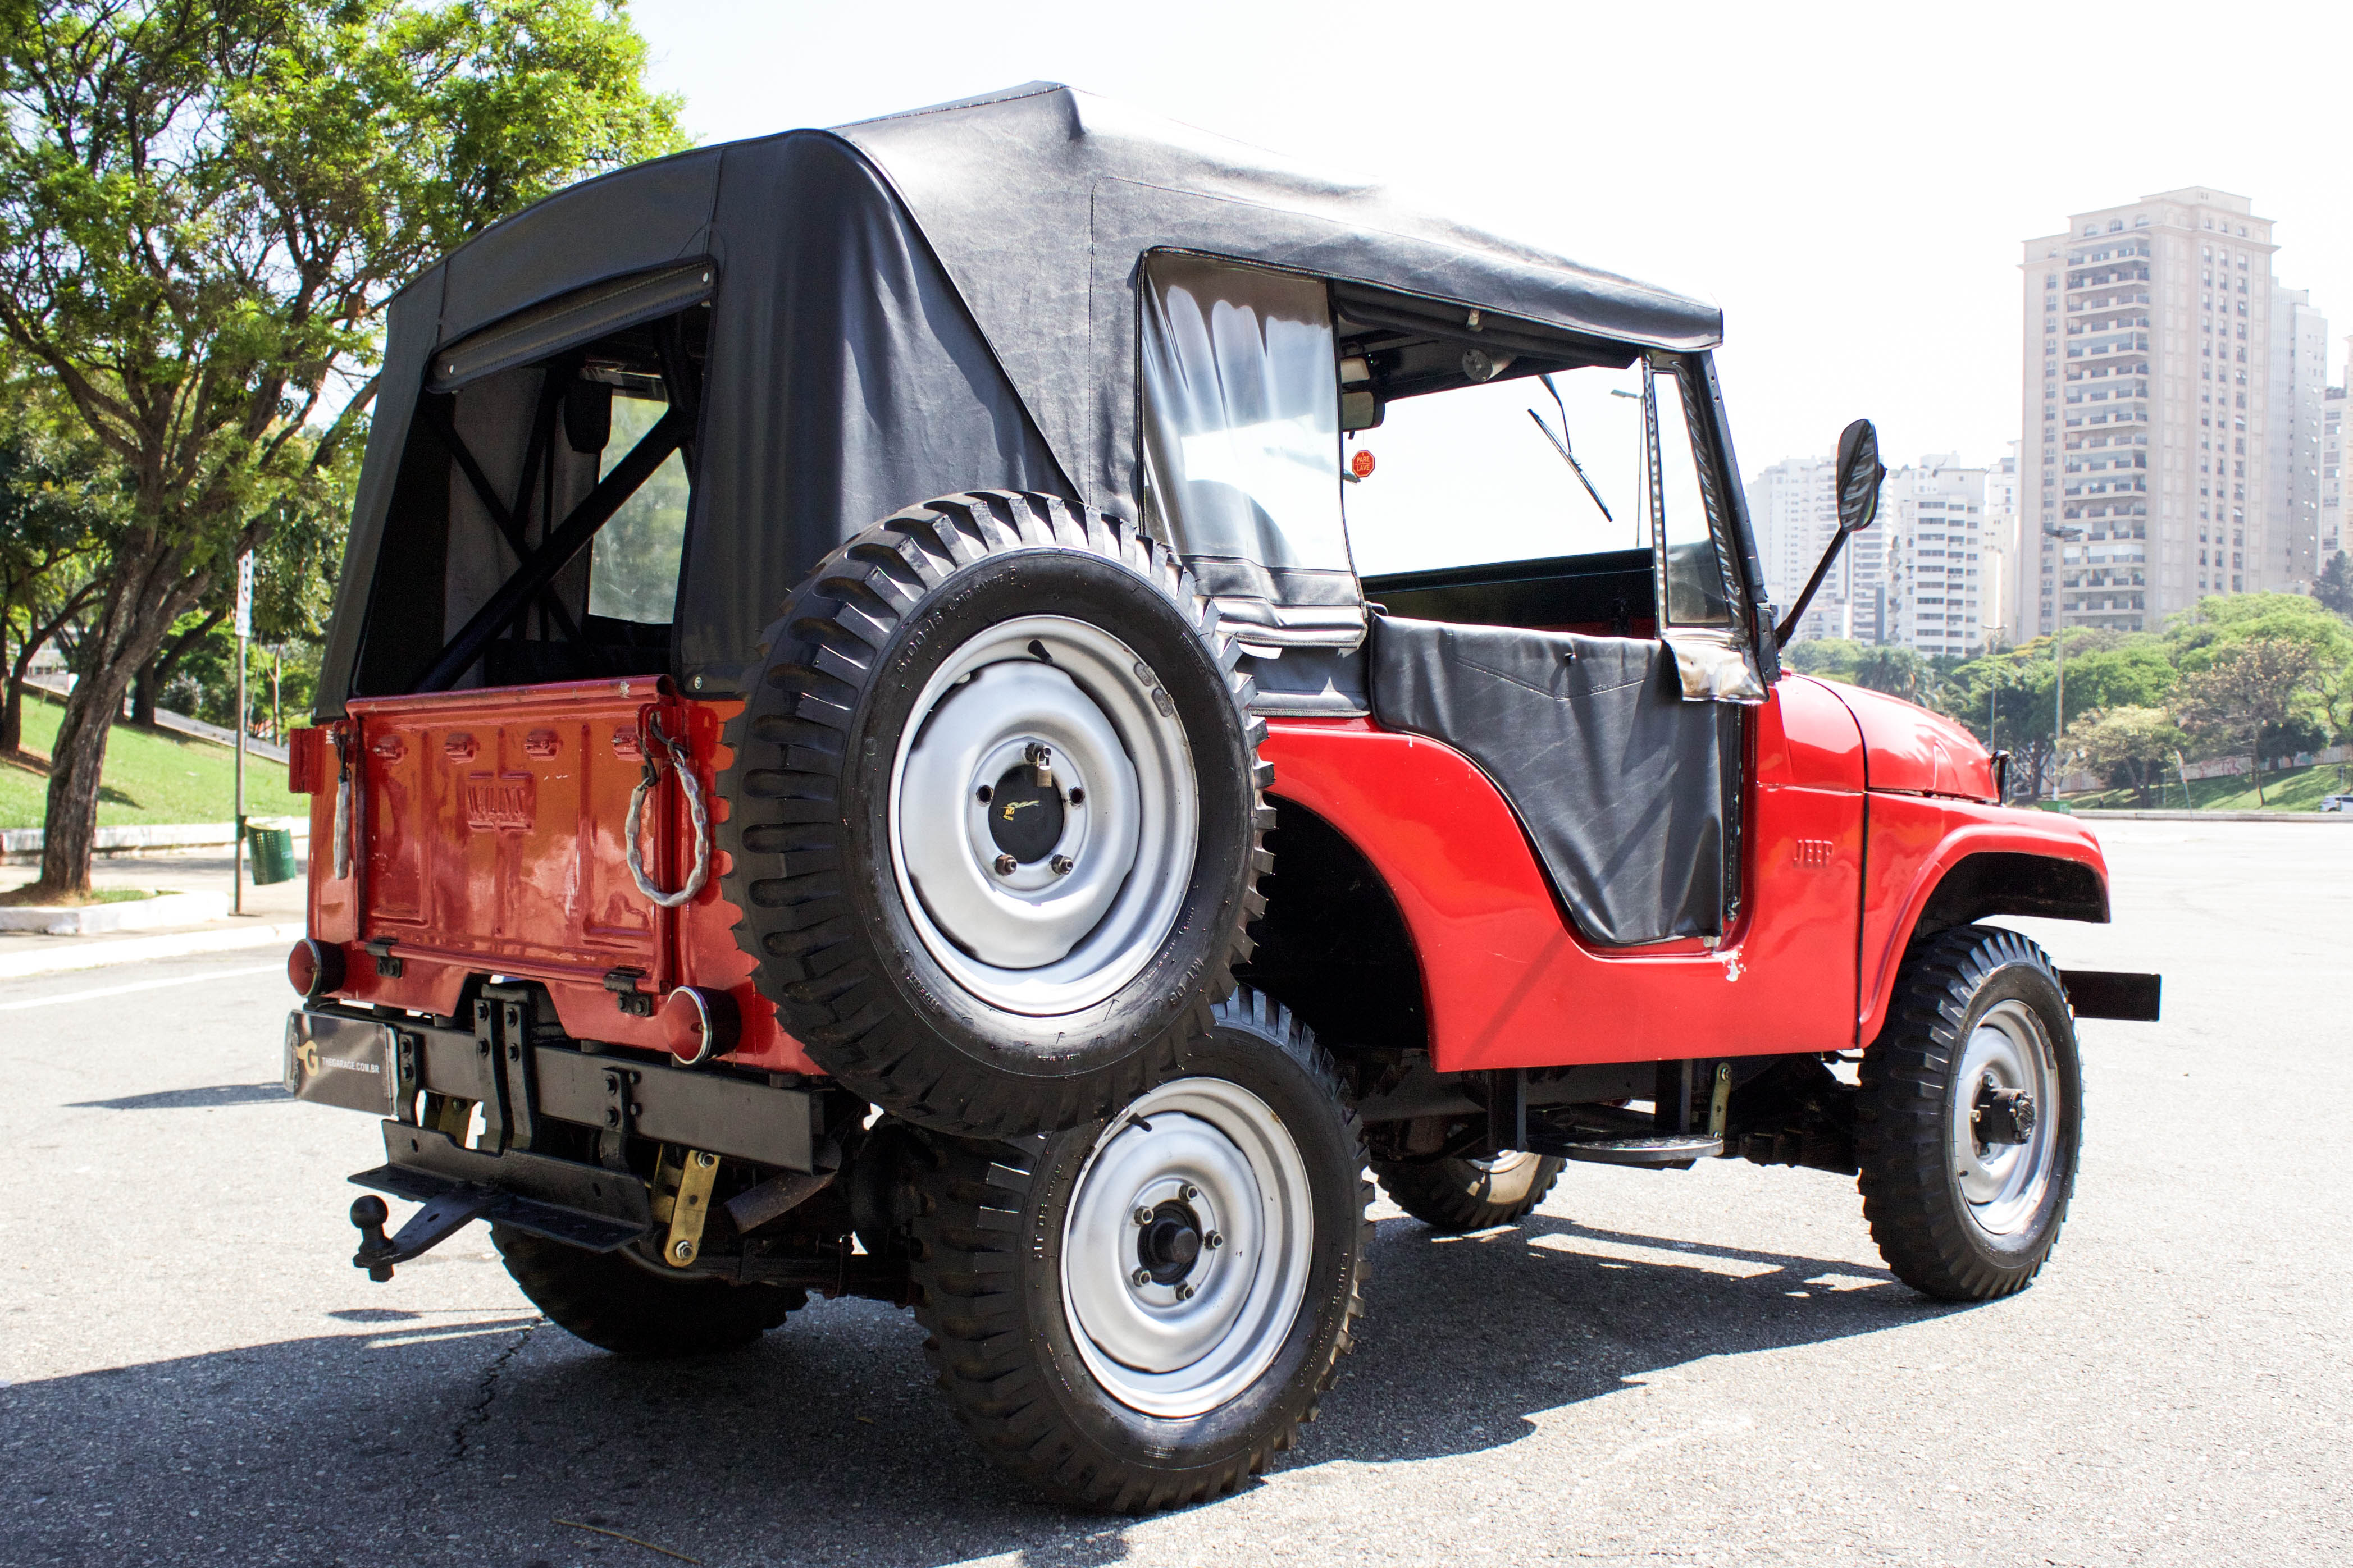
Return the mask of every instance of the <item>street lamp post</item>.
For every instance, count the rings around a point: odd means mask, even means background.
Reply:
[[[2054,658],[2054,715],[2052,799],[2055,805],[2059,798],[2062,765],[2063,726],[2063,642],[2064,565],[2063,552],[2058,575],[2059,585],[2054,596],[2053,653]],[[2045,537],[2063,542],[2083,540],[2085,532],[2081,527],[2063,527],[2056,529],[2044,527],[2042,531]]]

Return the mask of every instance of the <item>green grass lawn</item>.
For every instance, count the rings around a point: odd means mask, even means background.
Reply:
[[[2323,795],[2353,790],[2353,783],[2340,783],[2340,777],[2353,781],[2353,764],[2342,770],[2334,763],[2263,773],[2261,805],[2245,774],[2189,781],[2190,803],[2196,809],[2308,812],[2315,810]],[[2141,805],[2134,790],[2123,789],[2067,795],[2069,805],[2081,808],[2134,809]],[[2161,802],[2153,790],[2148,808],[2181,809],[2183,805],[2181,781],[2169,775],[2165,782]]]
[[[234,817],[233,752],[223,745],[117,724],[109,738],[99,819],[100,826],[225,823]],[[269,817],[308,815],[308,801],[287,793],[284,766],[248,753],[246,771],[248,816]],[[0,828],[42,826],[47,781],[44,775],[0,763]],[[25,742],[28,751],[49,752],[62,711],[60,705],[28,692],[25,708]]]

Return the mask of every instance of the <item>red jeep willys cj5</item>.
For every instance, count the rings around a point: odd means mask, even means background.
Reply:
[[[607,1350],[641,1355],[743,1343],[818,1291],[912,1303],[963,1424],[1003,1464],[1067,1500],[1143,1510],[1209,1495],[1261,1468],[1313,1413],[1360,1311],[1367,1164],[1405,1210],[1437,1227],[1475,1229],[1516,1218],[1547,1193],[1567,1160],[1684,1168],[1738,1156],[1860,1173],[1865,1214],[1890,1266],[1918,1289],[1982,1300],[2022,1287],[2056,1237],[2074,1176],[2081,1108],[2073,1015],[2154,1016],[2151,977],[2065,973],[1989,914],[2107,918],[2102,858],[2082,828],[2001,807],[1997,763],[1957,726],[1887,698],[1783,674],[1709,351],[1717,313],[1050,85],[838,131],[682,153],[557,195],[489,230],[397,298],[314,728],[297,737],[295,787],[313,794],[309,934],[291,969],[286,1081],[299,1096],[381,1115],[386,1162],[354,1181],[424,1205],[388,1237],[380,1198],[358,1200],[358,1263],[383,1278],[471,1219],[554,1321]],[[1478,500],[1488,426],[1537,439],[1495,396],[1557,400],[1547,438],[1598,517],[1615,488],[1640,547],[1542,553],[1559,516]],[[1381,528],[1361,432],[1456,419],[1400,529],[1418,570],[1359,574]],[[1866,426],[1842,447],[1842,523],[1870,520],[1880,473]]]

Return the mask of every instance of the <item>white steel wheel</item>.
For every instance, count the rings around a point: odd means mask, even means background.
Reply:
[[[1155,674],[1124,642],[1090,623],[1050,615],[1008,619],[965,642],[930,678],[904,731],[889,788],[892,862],[913,926],[932,958],[970,994],[1007,1012],[1040,1016],[1081,1011],[1118,992],[1158,950],[1182,909],[1193,867],[1201,810],[1187,734]]]
[[[2043,1266],[2063,1227],[2076,1170],[2084,1109],[2080,1063],[2063,977],[2042,949],[2014,931],[1969,924],[1915,942],[1906,957],[1879,1036],[1864,1052],[1854,1105],[1858,1185],[1874,1241],[1895,1276],[1928,1296],[1949,1300],[1987,1301],[2025,1288]]]
[[[1958,1072],[1960,1091],[1954,1097],[1951,1114],[1951,1148],[1956,1175],[1972,1223],[1990,1237],[2011,1237],[2028,1227],[2041,1210],[2056,1166],[2062,1108],[2058,1101],[2059,1078],[2052,1042],[2038,1016],[2021,1001],[2010,999],[1991,1006],[1970,1031]]]
[[[1256,1382],[1288,1338],[1303,1301],[1316,1229],[1307,1169],[1292,1134],[1263,1100],[1230,1081],[1196,1077],[1168,1083],[1141,1098],[1103,1133],[1086,1163],[1066,1215],[1061,1255],[1064,1304],[1074,1342],[1088,1371],[1111,1396],[1145,1415],[1179,1418],[1204,1415]]]
[[[909,1227],[916,1314],[929,1335],[924,1348],[956,1417],[996,1463],[1070,1503],[1135,1513],[1220,1495],[1264,1470],[1314,1415],[1355,1336],[1368,1243],[1364,1141],[1337,1068],[1303,1024],[1265,995],[1242,987],[1215,1007],[1215,1028],[1187,1053],[1187,1075],[1129,1098],[1104,1121],[1033,1137],[995,1142],[937,1138],[910,1173],[922,1202]]]

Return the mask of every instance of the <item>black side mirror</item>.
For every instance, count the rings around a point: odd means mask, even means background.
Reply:
[[[1839,521],[1842,534],[1866,529],[1875,519],[1881,485],[1887,471],[1879,460],[1875,427],[1868,419],[1859,419],[1847,426],[1839,441],[1836,464]]]
[[[1835,535],[1794,605],[1776,630],[1777,645],[1785,647],[1849,535],[1869,526],[1875,520],[1881,485],[1886,471],[1879,460],[1875,428],[1868,419],[1858,419],[1845,428],[1838,444],[1836,472],[1838,490],[1839,532]]]

